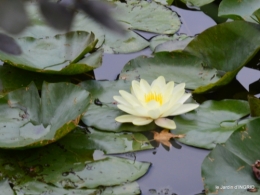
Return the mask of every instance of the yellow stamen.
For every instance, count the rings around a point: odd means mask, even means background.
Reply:
[[[159,93],[159,94],[155,92],[151,92],[147,94],[145,94],[145,102],[147,103],[153,100],[154,100],[159,103],[160,103],[161,106],[163,102],[163,99],[162,94]]]

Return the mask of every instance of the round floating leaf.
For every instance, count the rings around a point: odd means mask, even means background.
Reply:
[[[248,122],[245,126],[240,127],[240,131],[235,131],[226,142],[225,144],[217,145],[209,154],[204,160],[202,164],[202,175],[206,192],[207,194],[212,195],[214,194],[229,195],[233,192],[238,195],[252,194],[246,190],[253,187],[257,188],[259,194],[260,185],[254,174],[252,170],[252,166],[259,158],[260,142],[259,144],[260,134],[259,130],[260,122],[260,118]],[[221,189],[219,188],[230,187],[234,189]]]
[[[246,115],[250,113],[248,102],[239,100],[224,100],[220,101],[207,101],[200,105],[195,111],[187,113],[183,115],[177,116],[174,118],[177,128],[171,132],[175,134],[186,134],[185,138],[180,138],[179,141],[188,145],[209,149],[211,149],[215,147],[217,143],[224,143],[232,133],[241,127],[241,124],[238,124],[238,120]]]
[[[172,4],[174,0],[154,0],[154,1],[163,5],[172,5]]]
[[[177,35],[175,34],[171,37],[170,37],[166,35],[160,35],[153,38],[152,39],[150,44],[150,48],[153,52],[170,51],[179,50],[183,50],[193,38],[194,37],[190,37],[185,34]]]
[[[148,125],[142,126],[136,126],[131,123],[119,123],[114,120],[118,116],[125,114],[125,113],[118,109],[115,101],[113,98],[113,96],[119,95],[119,90],[123,90],[130,91],[131,83],[122,81],[83,81],[80,85],[85,89],[91,93],[91,102],[87,109],[87,112],[83,115],[82,120],[87,126],[90,126],[103,131],[114,131],[118,132],[123,131],[131,131],[133,132],[148,131],[156,128],[156,126],[153,122]]]
[[[217,69],[219,73],[222,77],[215,83],[200,87],[195,90],[194,93],[200,93],[217,88],[221,86],[225,85],[231,81],[242,67],[259,51],[260,43],[260,39],[259,34],[260,30],[260,26],[258,25],[242,21],[235,21],[221,24],[210,28],[205,31],[192,40],[184,50],[200,58],[206,68],[213,68]]]
[[[80,31],[75,32],[71,32],[53,37],[48,37],[37,39],[30,37],[26,37],[17,39],[18,44],[22,47],[22,55],[16,56],[9,55],[0,51],[0,59],[5,62],[23,69],[31,70],[46,73],[69,74],[78,74],[92,70],[95,68],[99,67],[102,63],[91,64],[87,64],[92,55],[96,55],[95,58],[99,59],[102,54],[97,55],[95,53],[88,56],[84,57],[85,55],[93,50],[97,41],[94,39],[94,35],[86,32]]]
[[[33,195],[37,194],[52,195],[63,194],[68,195],[72,194],[81,195],[91,195],[95,194],[104,195],[110,195],[108,194],[115,195],[135,195],[140,194],[140,191],[138,183],[134,182],[130,183],[126,183],[122,185],[118,186],[108,187],[103,187],[99,189],[68,189],[60,188],[50,185],[35,181],[34,181],[26,183],[27,184],[21,185],[14,186],[15,192],[19,195]],[[8,195],[10,194],[5,194]]]
[[[151,149],[153,148],[151,144],[143,144],[142,143],[137,141],[138,140],[142,140],[143,143],[147,143],[149,143],[147,139],[143,134],[139,133],[122,133],[104,132],[98,131],[92,128],[88,128],[89,133],[87,133],[78,129],[72,132],[61,140],[60,143],[62,144],[69,145],[69,147],[76,148],[83,148],[84,145],[85,150],[91,150],[89,151],[100,150],[102,151],[106,154],[114,154],[130,152],[138,151],[142,150]]]
[[[0,148],[22,148],[42,146],[53,142],[70,132],[78,123],[82,113],[85,111],[88,104],[88,97],[89,93],[81,88],[72,84],[66,83],[59,83],[53,84],[43,83],[41,94],[41,100],[36,87],[33,83],[26,87],[10,92],[0,99],[0,114],[1,118],[0,123]]]
[[[77,136],[71,134],[67,135],[71,138],[70,142],[67,142],[68,139],[63,139],[57,142],[44,147],[23,151],[16,150],[11,153],[8,151],[1,151],[0,160],[0,170],[2,174],[1,176],[7,178],[15,185],[22,185],[32,181],[36,181],[37,180],[49,184],[51,184],[59,188],[91,188],[91,189],[103,186],[111,186],[120,185],[126,182],[130,182],[134,181],[145,174],[150,167],[150,163],[134,161],[116,157],[108,157],[98,160],[93,161],[92,154],[93,156],[93,147],[91,147],[84,145],[84,140],[81,145],[78,139],[82,140],[80,136],[76,131]]]
[[[216,69],[212,68],[208,68],[203,66],[203,62],[197,57],[193,56],[186,52],[161,52],[157,53],[156,52],[154,57],[147,58],[146,56],[141,56],[134,59],[127,63],[124,67],[119,77],[121,80],[130,81],[142,78],[150,82],[150,83],[154,80],[160,75],[164,76],[167,81],[173,81],[176,83],[180,83],[185,82],[188,89],[195,89],[201,86],[207,85],[215,82],[220,78]]]
[[[176,32],[180,27],[181,23],[179,18],[177,14],[171,10],[161,5],[154,2],[150,2],[139,0],[127,0],[126,3],[121,3],[120,1],[114,2],[117,7],[118,11],[113,12],[114,18],[119,21],[128,24],[131,29],[141,30],[145,31],[158,33],[163,34],[172,34]]]
[[[191,6],[200,7],[204,5],[208,4],[214,1],[215,0],[181,0],[182,2]]]
[[[219,6],[219,11],[218,15],[222,17],[234,19],[232,20],[245,20],[251,22],[256,22],[257,20],[255,16],[254,17],[254,12],[260,8],[260,1],[256,0],[245,0],[247,1],[241,0],[222,0]]]

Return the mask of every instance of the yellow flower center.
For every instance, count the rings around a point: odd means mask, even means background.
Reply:
[[[154,101],[158,102],[161,106],[163,102],[163,98],[161,93],[151,92],[147,94],[145,94],[145,102],[147,103],[153,100],[156,100]]]

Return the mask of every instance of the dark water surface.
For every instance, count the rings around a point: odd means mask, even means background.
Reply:
[[[135,159],[139,161],[147,161],[153,163],[148,173],[143,177],[138,180],[143,195],[148,195],[152,194],[161,195],[192,195],[201,193],[204,188],[201,177],[201,165],[204,159],[209,152],[210,151],[179,144],[183,147],[179,149],[172,147],[169,152],[161,146],[154,150],[144,151],[123,155],[123,156],[131,159]],[[97,80],[115,80],[125,64],[132,59],[142,55],[151,56],[151,49],[147,48],[139,52],[128,54],[105,54],[103,58],[103,62],[102,66],[94,71]],[[176,6],[171,8],[181,16],[182,23],[183,23],[178,33],[184,33],[193,36],[201,32],[210,27],[215,25],[214,21],[203,13],[196,11],[189,11],[177,8]],[[149,39],[155,34],[149,33],[141,32],[137,32],[147,39]]]

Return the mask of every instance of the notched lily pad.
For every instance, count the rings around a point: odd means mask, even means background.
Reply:
[[[217,143],[224,143],[234,131],[238,130],[242,125],[238,123],[239,119],[249,114],[250,113],[248,102],[239,100],[233,100],[211,101],[211,100],[205,102],[198,107],[195,111],[178,116],[174,118],[177,128],[171,132],[175,134],[186,134],[185,138],[180,138],[179,141],[185,144],[208,149],[211,149],[215,147]]]
[[[157,127],[153,122],[148,125],[142,126],[136,126],[131,123],[119,123],[115,121],[116,117],[124,114],[124,112],[118,109],[116,105],[117,103],[113,98],[113,96],[119,95],[119,90],[123,90],[130,91],[131,82],[122,81],[85,81],[80,84],[84,89],[91,92],[91,102],[87,109],[87,112],[83,115],[82,120],[87,126],[90,126],[103,131],[112,131],[116,132],[127,131],[136,132],[153,130]]]
[[[16,39],[21,48],[23,53],[18,56],[9,55],[0,51],[0,60],[1,60],[11,65],[16,66],[23,69],[35,71],[44,73],[67,74],[67,75],[78,74],[92,70],[100,66],[102,61],[97,59],[102,58],[102,52],[99,51],[89,55],[85,57],[85,55],[93,50],[97,42],[95,39],[94,34],[82,31],[76,31],[63,34],[57,35],[53,37],[46,37],[37,39],[32,37],[24,37]],[[95,61],[97,63],[92,63]]]
[[[205,189],[207,194],[212,195],[214,194],[229,195],[234,192],[235,194],[239,195],[252,194],[248,191],[256,189],[259,194],[260,185],[252,170],[252,166],[254,166],[255,161],[259,159],[259,154],[260,146],[259,142],[260,136],[259,127],[260,123],[260,119],[258,118],[240,127],[239,131],[235,131],[230,137],[224,144],[218,144],[209,154],[204,160],[202,164],[202,175]]]
[[[0,117],[1,115],[0,124],[0,148],[19,148],[36,147],[45,145],[54,142],[75,128],[79,121],[82,113],[85,111],[89,101],[88,99],[89,93],[81,88],[72,84],[66,83],[49,84],[45,82],[42,87],[41,96],[41,100],[40,98],[36,86],[32,83],[27,87],[10,92],[0,99]]]

